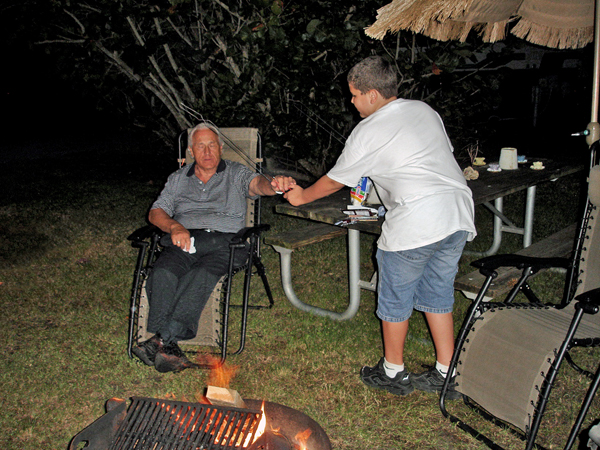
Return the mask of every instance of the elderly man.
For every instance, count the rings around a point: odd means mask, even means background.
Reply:
[[[246,199],[266,195],[274,195],[279,191],[287,191],[295,182],[291,177],[278,176],[270,181],[242,164],[221,159],[223,145],[218,129],[203,122],[192,130],[190,148],[195,160],[193,164],[182,168],[170,175],[163,190],[149,212],[149,221],[167,234],[161,240],[164,250],[155,265],[147,283],[150,308],[148,322],[148,330],[156,335],[134,347],[133,353],[147,365],[152,365],[160,372],[177,372],[195,365],[188,360],[178,345],[177,341],[191,339],[196,336],[199,317],[210,295],[220,278],[228,271],[229,245],[234,234],[245,226]],[[235,262],[242,264],[244,259]]]

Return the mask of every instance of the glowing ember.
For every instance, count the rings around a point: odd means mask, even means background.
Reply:
[[[248,432],[256,422],[252,419],[252,415],[247,417],[241,421],[233,421],[229,420],[229,412],[214,410],[202,419],[196,417],[196,411],[185,411],[181,409],[175,408],[168,404],[162,404],[161,408],[172,415],[174,422],[182,426],[181,431],[184,435],[189,435],[198,429],[202,429],[204,433],[212,435],[215,444],[220,445],[231,445],[246,448],[255,442],[265,432],[266,424],[266,419],[263,401],[262,408],[262,417],[257,426],[254,439],[250,442],[253,434]],[[246,438],[243,443],[241,442],[245,434]]]

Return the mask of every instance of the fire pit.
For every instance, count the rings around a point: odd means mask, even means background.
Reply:
[[[107,401],[105,414],[75,436],[69,446],[69,450],[143,450],[147,449],[174,450],[232,450],[236,449],[261,450],[331,450],[330,441],[323,429],[311,418],[299,411],[279,404],[257,400],[245,400],[246,408],[241,408],[166,400],[134,397],[128,408],[125,400],[113,399]]]

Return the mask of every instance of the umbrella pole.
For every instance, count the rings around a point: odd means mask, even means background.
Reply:
[[[585,141],[590,145],[600,139],[600,125],[598,121],[599,94],[600,86],[599,60],[600,56],[600,0],[595,0],[594,41],[593,81],[592,92],[592,101],[591,120],[588,129],[589,133]]]

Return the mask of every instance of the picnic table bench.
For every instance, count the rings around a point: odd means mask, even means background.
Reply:
[[[299,248],[347,234],[347,230],[341,227],[322,223],[309,223],[287,231],[276,234],[270,234],[266,236],[264,242],[269,245],[293,251]]]
[[[515,253],[519,255],[534,257],[567,257],[573,249],[576,230],[576,224],[573,224]],[[491,285],[487,292],[486,299],[492,299],[507,293],[514,286],[521,276],[521,272],[518,268],[502,267],[497,270],[499,276],[492,281]],[[479,291],[485,280],[485,276],[480,273],[479,270],[475,270],[456,279],[454,285],[455,289],[461,291],[467,298],[474,299]]]

